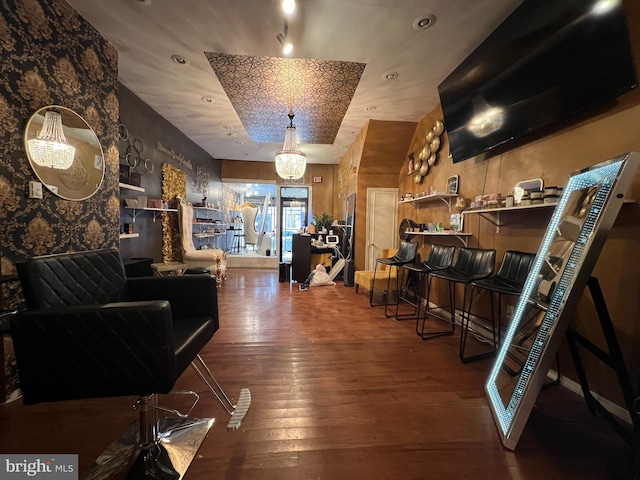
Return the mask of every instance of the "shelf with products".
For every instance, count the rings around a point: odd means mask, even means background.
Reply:
[[[143,193],[145,192],[145,188],[139,186],[133,185],[127,183],[119,182],[118,186],[120,190],[131,191],[136,192]],[[119,233],[119,239],[139,238],[139,233]],[[135,222],[135,216],[137,215],[132,214],[132,223]]]
[[[477,214],[491,223],[496,226],[496,233],[500,233],[500,227],[505,225],[502,219],[502,212],[523,212],[548,208],[555,208],[557,201],[552,203],[546,203],[531,205],[519,205],[511,207],[501,207],[465,210],[462,215]]]
[[[417,205],[420,209],[420,204],[429,202],[433,202],[442,201],[448,208],[451,212],[452,200],[458,197],[458,194],[436,193],[434,194],[426,195],[409,199],[401,200],[398,204],[412,204]]]
[[[196,248],[221,248],[226,249],[226,245],[218,245],[218,243],[226,244],[226,232],[228,224],[222,220],[223,210],[218,208],[204,207],[194,206],[194,216],[192,225],[193,237],[200,244],[196,244]]]

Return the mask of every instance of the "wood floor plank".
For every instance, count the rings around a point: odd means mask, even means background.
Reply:
[[[632,456],[630,450],[603,421],[588,414],[583,400],[560,386],[543,389],[515,453],[502,448],[483,389],[491,360],[462,364],[458,358],[458,335],[423,342],[415,333],[415,323],[385,318],[382,307],[370,307],[367,296],[341,284],[299,291],[296,285],[278,281],[278,272],[265,270],[229,269],[227,282],[219,291],[220,330],[201,354],[225,389],[234,398],[244,386],[251,388],[252,406],[238,431],[226,431],[228,418],[191,369],[184,373],[175,388],[195,390],[202,396],[193,413],[197,416],[213,416],[217,419],[185,478],[190,479],[408,479],[606,479],[630,478]],[[38,453],[46,452],[80,453],[81,467],[86,469],[100,453],[135,416],[129,398],[41,405],[25,407],[19,402],[0,408],[0,445],[3,452]],[[171,394],[160,401],[175,408],[188,406],[188,400]]]

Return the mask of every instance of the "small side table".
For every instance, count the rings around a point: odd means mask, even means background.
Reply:
[[[178,262],[169,262],[167,263],[152,263],[150,266],[153,271],[154,275],[161,276],[181,275],[188,268],[187,264],[182,263]]]

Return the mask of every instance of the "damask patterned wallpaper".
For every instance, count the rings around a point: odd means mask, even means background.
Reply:
[[[118,156],[116,140],[119,110],[117,94],[117,51],[64,0],[3,0],[0,4],[0,274],[14,274],[16,261],[35,255],[118,246],[119,227]],[[76,202],[58,198],[45,189],[42,199],[27,199],[28,181],[37,179],[30,166],[25,152],[23,131],[30,116],[40,107],[53,104],[68,107],[80,114],[95,131],[104,150],[106,171],[104,182],[96,194],[88,200]],[[4,290],[5,307],[16,298]]]

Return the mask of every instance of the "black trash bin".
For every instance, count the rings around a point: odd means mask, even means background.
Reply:
[[[355,269],[354,260],[348,260],[345,264],[343,272],[343,285],[346,287],[352,287],[356,284],[354,283]]]
[[[282,282],[290,282],[290,278],[291,264],[288,262],[280,262],[279,265],[279,281]]]

